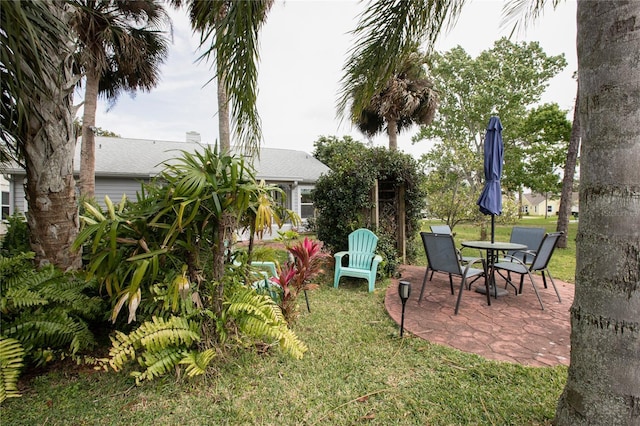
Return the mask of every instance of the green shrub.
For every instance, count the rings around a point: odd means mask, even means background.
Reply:
[[[100,298],[95,295],[96,284],[93,280],[88,282],[70,273],[65,274],[49,265],[37,270],[31,263],[35,253],[27,252],[9,258],[0,256],[0,319],[2,346],[0,353],[0,363],[3,369],[0,379],[0,388],[11,389],[9,377],[15,377],[16,369],[23,361],[29,365],[41,365],[67,355],[75,356],[94,347],[96,342],[90,327],[91,323],[97,320],[105,310],[105,306]],[[20,349],[15,348],[17,341]]]
[[[381,275],[386,276],[395,276],[398,274],[401,261],[396,248],[396,241],[394,235],[386,234],[380,234],[376,252],[383,256],[383,261],[378,270]]]
[[[424,176],[417,162],[410,155],[381,148],[369,148],[346,137],[341,142],[335,138],[322,138],[316,142],[316,156],[332,168],[331,172],[320,177],[312,194],[318,213],[314,226],[318,237],[330,251],[335,252],[348,249],[348,234],[359,228],[370,228],[385,241],[379,241],[378,251],[386,256],[385,264],[379,269],[389,274],[395,274],[398,264],[399,251],[396,245],[397,225],[397,199],[401,187],[404,191],[405,215],[405,231],[407,246],[407,257],[410,262],[417,250],[412,245],[420,228],[421,211],[425,208]],[[377,180],[379,185],[379,193],[391,192],[392,198],[380,197],[378,208],[379,214],[379,227],[375,230],[375,224],[371,222],[370,211],[375,206],[371,196]]]
[[[11,257],[21,253],[30,251],[29,233],[28,226],[23,215],[21,214],[13,214],[7,220],[7,231],[6,233],[0,242],[0,255],[6,257]]]
[[[251,254],[245,253],[239,258],[233,248],[233,230],[245,228],[256,234],[266,230],[276,219],[273,208],[275,201],[270,194],[278,189],[256,182],[254,168],[242,158],[207,149],[196,153],[183,152],[182,157],[166,164],[159,178],[152,183],[143,185],[135,203],[124,198],[117,204],[105,197],[106,210],[86,202],[84,206],[83,225],[73,248],[85,247],[88,274],[96,278],[109,296],[111,304],[111,319],[119,329],[105,364],[119,370],[135,358],[143,369],[134,373],[137,381],[150,379],[186,365],[187,376],[202,374],[215,354],[234,344],[243,346],[246,339],[264,339],[263,344],[272,345],[276,341],[285,352],[297,357],[304,352],[304,346],[287,327],[287,323],[277,305],[249,287],[252,282],[245,266]]]

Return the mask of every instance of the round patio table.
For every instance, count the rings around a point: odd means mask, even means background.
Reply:
[[[526,250],[528,247],[523,244],[507,242],[474,241],[462,241],[461,246],[487,251],[487,266],[488,272],[489,286],[490,292],[493,292],[495,298],[502,296],[509,294],[506,290],[497,288],[495,284],[495,270],[494,266],[498,251]],[[484,287],[477,287],[475,292],[483,293],[486,291]]]

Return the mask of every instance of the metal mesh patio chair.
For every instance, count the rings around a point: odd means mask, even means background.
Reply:
[[[541,299],[534,281],[532,274],[537,271],[541,272],[545,289],[547,286],[545,272],[555,291],[559,301],[561,304],[561,298],[550,273],[548,269],[548,265],[555,249],[559,238],[564,232],[547,233],[543,238],[538,247],[535,255],[527,254],[534,257],[530,265],[525,264],[522,260],[514,256],[506,255],[507,260],[496,263],[494,267],[498,273],[507,281],[507,283],[512,285],[510,273],[520,274],[520,278],[519,293],[522,293],[524,278],[525,274],[529,276],[535,293],[543,311],[545,309]],[[500,271],[507,271],[506,276]]]
[[[431,225],[430,228],[431,232],[433,233],[454,235],[449,225]],[[467,256],[463,256],[461,250],[456,248],[460,260],[464,265],[472,261],[477,259],[479,257]],[[433,276],[433,270],[429,279],[430,281]]]
[[[428,277],[429,269],[438,272],[448,273],[452,296],[454,292],[452,275],[456,275],[461,277],[461,282],[454,313],[458,314],[462,293],[465,288],[466,280],[471,277],[475,277],[474,281],[485,274],[484,262],[482,258],[475,258],[470,262],[463,266],[460,261],[454,243],[453,236],[448,233],[444,234],[420,232],[429,265],[425,273],[419,298],[419,303],[422,299],[426,282]],[[488,304],[490,305],[488,282],[485,280],[487,299]],[[482,263],[482,270],[471,266],[478,262]]]
[[[528,265],[533,259],[535,257],[536,251],[544,237],[546,232],[544,228],[515,226],[512,229],[509,242],[523,244],[527,246],[527,250],[513,251],[507,251],[506,254],[516,258]]]

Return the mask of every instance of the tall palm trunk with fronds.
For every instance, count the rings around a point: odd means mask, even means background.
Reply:
[[[95,136],[94,132],[98,94],[102,95],[111,102],[115,102],[121,92],[126,91],[133,93],[139,90],[149,91],[159,82],[159,68],[166,57],[168,50],[168,40],[164,28],[170,26],[170,20],[159,0],[75,0],[76,10],[71,23],[79,42],[79,68],[86,76],[85,89],[79,188],[81,195],[86,198],[93,198],[95,194]]]
[[[31,238],[31,246],[39,263],[51,263],[63,269],[75,269],[81,265],[81,254],[71,250],[71,246],[77,235],[78,229],[78,213],[73,172],[73,162],[75,147],[75,137],[73,128],[72,97],[75,81],[72,71],[72,57],[73,43],[68,39],[62,39],[50,44],[46,52],[48,60],[57,67],[54,73],[41,73],[40,78],[46,90],[46,97],[25,99],[29,104],[29,110],[34,111],[28,122],[28,128],[24,143],[24,150],[27,179],[26,186],[26,195],[29,207],[27,215]],[[56,15],[64,22],[68,22],[70,14],[69,6],[64,3],[52,2],[47,4],[52,14]]]

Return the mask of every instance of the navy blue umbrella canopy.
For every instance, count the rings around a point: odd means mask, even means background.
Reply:
[[[500,182],[503,166],[503,156],[502,125],[498,116],[494,116],[490,118],[484,141],[484,168],[485,184],[482,192],[477,202],[479,209],[483,214],[492,216],[491,231],[491,242],[494,242],[495,227],[494,216],[502,214],[502,199]]]

